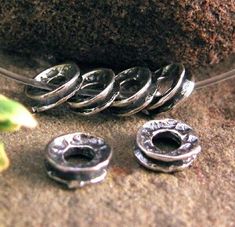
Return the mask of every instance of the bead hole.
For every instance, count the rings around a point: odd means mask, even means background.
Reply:
[[[153,144],[162,151],[166,153],[178,149],[181,145],[180,139],[179,138],[176,134],[169,132],[164,132],[159,134],[158,134],[153,137],[152,140]]]
[[[66,77],[61,76],[57,76],[48,81],[49,83],[55,85],[59,86],[66,83]]]
[[[121,85],[120,88],[120,96],[122,96],[124,98],[130,97],[140,90],[141,84],[141,82],[135,79],[129,79],[124,81],[119,85]]]
[[[171,65],[155,72],[157,78],[158,88],[158,92],[157,96],[163,96],[172,89],[172,87],[177,79],[179,79],[180,71],[180,69],[178,65]]]
[[[86,148],[72,148],[67,151],[64,155],[65,160],[73,165],[86,163],[90,161],[94,158],[95,154],[93,150],[85,147]]]

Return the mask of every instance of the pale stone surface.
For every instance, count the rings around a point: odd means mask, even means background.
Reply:
[[[192,167],[184,171],[173,174],[164,174],[147,171],[137,163],[132,152],[137,129],[149,119],[139,115],[121,119],[99,115],[94,117],[86,118],[74,115],[63,108],[59,108],[43,114],[37,114],[36,117],[39,122],[39,127],[33,131],[25,129],[12,134],[1,134],[0,139],[4,141],[11,161],[11,167],[5,172],[0,175],[0,226],[124,226],[235,226],[234,212],[235,208],[235,155],[234,151],[235,119],[235,79],[195,92],[189,99],[176,110],[155,117],[156,119],[166,117],[176,118],[185,122],[193,127],[197,132],[201,140],[202,152]],[[88,132],[98,136],[104,137],[114,150],[114,155],[109,170],[107,179],[102,183],[73,191],[66,190],[46,176],[44,165],[45,146],[54,136],[77,131]],[[17,72],[32,76],[43,68],[36,65],[31,61],[21,60],[1,55],[1,65]],[[0,77],[0,93],[25,103],[26,101],[22,93],[22,86]],[[235,67],[235,58],[229,60],[213,68],[201,69],[196,72],[197,79],[225,71]]]

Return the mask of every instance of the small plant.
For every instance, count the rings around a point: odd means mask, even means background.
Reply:
[[[2,95],[0,95],[0,131],[5,132],[13,132],[19,130],[22,126],[30,128],[32,128],[36,127],[37,123],[37,122],[27,109],[21,104],[6,97]],[[4,146],[2,142],[0,142],[0,172],[8,168],[9,164],[9,160],[4,149]]]

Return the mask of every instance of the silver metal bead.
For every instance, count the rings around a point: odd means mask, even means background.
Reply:
[[[188,159],[175,161],[171,162],[160,161],[155,159],[153,159],[145,155],[139,148],[135,148],[134,150],[134,154],[137,159],[139,163],[148,169],[161,172],[169,173],[183,170],[188,167],[192,165],[193,162],[196,158],[196,156],[189,157]]]
[[[193,74],[186,74],[182,84],[178,90],[172,98],[167,101],[162,105],[154,110],[150,111],[150,113],[154,114],[168,111],[177,106],[178,104],[183,102],[184,101],[190,96],[194,89],[195,85],[194,78],[192,75]]]
[[[151,104],[149,105],[148,110],[150,110],[155,109],[163,104],[174,96],[182,84],[184,78],[185,72],[185,68],[183,64],[170,64],[158,70],[153,73],[153,76],[157,84],[158,90]]]
[[[121,72],[115,76],[115,80],[120,84],[120,91],[119,95],[115,101],[112,105],[114,107],[124,107],[129,105],[138,100],[146,91],[151,85],[151,72],[148,68],[140,67],[134,67],[132,68],[131,68]],[[125,93],[127,89],[130,93],[127,97]]]
[[[194,89],[195,85],[194,77],[190,73],[186,73],[183,64],[172,64],[160,70],[156,71],[154,76],[157,81],[158,91],[155,96],[153,100],[144,112],[145,113],[150,115],[168,111],[170,110],[190,96]]]
[[[48,176],[58,182],[65,184],[69,188],[73,188],[82,187],[88,184],[96,183],[102,181],[105,177],[107,173],[107,167],[112,156],[112,152],[109,146],[105,142],[102,138],[92,136],[92,135],[81,133],[74,133],[61,136],[54,139],[49,143],[46,149],[46,158],[45,162]],[[85,163],[81,163],[75,164],[70,162],[66,160],[66,157],[79,154],[90,158],[91,160]]]
[[[26,96],[30,99],[33,112],[39,112],[47,110],[57,106],[67,101],[67,103],[72,111],[80,115],[90,116],[107,109],[111,113],[118,116],[129,116],[141,111],[147,115],[168,111],[182,101],[192,93],[195,84],[192,75],[185,72],[185,67],[181,64],[172,64],[162,68],[153,73],[148,68],[140,67],[134,67],[121,72],[115,76],[114,72],[110,69],[97,69],[80,76],[79,68],[73,63],[70,64],[58,65],[44,71],[34,78],[45,86],[49,87],[53,87],[52,91],[48,91],[27,86],[25,90]]]
[[[174,171],[181,170],[189,166],[195,160],[196,156],[200,153],[201,149],[198,138],[192,128],[186,124],[182,122],[172,119],[164,119],[162,120],[156,120],[150,121],[144,124],[139,130],[137,134],[136,141],[136,148],[134,151],[135,156],[142,165],[150,169],[162,171],[166,172],[170,172]],[[163,136],[167,138],[175,140],[179,144],[179,148],[172,151],[167,152],[160,149],[153,143],[153,139]]]
[[[147,68],[139,67],[135,67],[124,71],[115,76],[116,81],[120,84],[120,91],[119,95],[113,103],[110,111],[114,114],[120,116],[129,116],[138,112],[142,110],[148,106],[151,102],[154,96],[157,91],[156,85],[152,83],[152,75],[151,71]]]
[[[71,98],[68,100],[68,104],[73,111],[81,115],[92,115],[97,113],[105,109],[111,105],[119,93],[119,84],[115,80],[115,75],[113,71],[109,69],[97,69],[83,75],[83,85],[79,91]],[[86,94],[84,94],[84,90],[86,90]]]
[[[55,88],[51,91],[47,91],[42,89],[35,88],[30,86],[25,86],[25,94],[30,100],[33,107],[32,108],[33,112],[41,112],[55,107],[65,102],[76,93],[77,90],[79,90],[82,84],[82,78],[80,75],[80,70],[78,66],[74,63],[66,63],[68,64],[63,64],[52,67],[42,72],[33,79],[43,83],[48,84],[54,85]]]

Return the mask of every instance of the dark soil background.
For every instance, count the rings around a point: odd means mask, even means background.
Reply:
[[[163,64],[174,62],[182,62],[189,66],[199,66],[217,63],[235,51],[235,22],[234,18],[235,12],[235,5],[234,0],[223,1],[219,0],[206,1],[192,0],[165,0],[129,1],[111,0],[97,1],[91,0],[83,1],[69,0],[71,1],[57,0],[52,1],[32,0],[10,1],[0,0],[0,48],[29,55],[54,56],[58,60],[73,60],[87,64],[109,65],[113,68],[128,67],[135,65],[146,65],[154,69]]]

